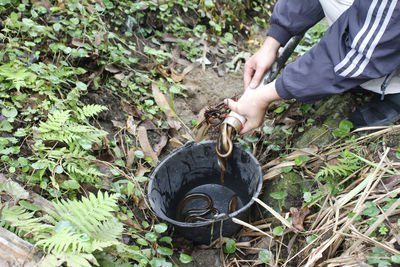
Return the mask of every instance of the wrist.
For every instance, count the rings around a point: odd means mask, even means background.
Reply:
[[[274,53],[275,54],[277,54],[278,50],[279,50],[280,46],[281,45],[279,41],[278,41],[274,38],[268,35],[264,42],[262,47],[268,51],[270,51]]]
[[[275,85],[275,82],[276,80],[273,81],[264,86],[260,86],[258,89],[260,90],[259,95],[260,93],[260,99],[262,99],[262,102],[266,104],[264,106],[266,109],[269,104],[270,103],[277,100],[280,100],[281,98],[277,92]]]

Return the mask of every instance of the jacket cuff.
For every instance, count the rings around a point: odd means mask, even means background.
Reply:
[[[267,35],[272,37],[278,41],[282,47],[286,45],[286,44],[292,36],[285,28],[277,24],[271,24],[269,29],[267,33]]]
[[[284,87],[283,82],[283,80],[281,76],[280,75],[277,79],[275,84],[276,90],[278,94],[282,99],[287,100],[293,99],[295,97]]]

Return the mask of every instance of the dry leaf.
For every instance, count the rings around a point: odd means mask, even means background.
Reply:
[[[115,212],[114,214],[118,217],[120,222],[121,222],[129,227],[131,227],[139,231],[143,231],[142,227],[138,224],[133,221],[133,220],[123,213],[121,212]]]
[[[302,208],[299,212],[296,208],[292,207],[291,209],[290,207],[290,211],[292,219],[292,225],[297,229],[300,231],[305,231],[304,226],[303,227],[305,217],[310,213],[310,211],[308,207],[306,207]]]
[[[41,5],[46,8],[48,12],[52,11],[50,10],[52,6],[50,2],[46,0],[41,0]]]
[[[174,148],[178,148],[182,146],[184,146],[182,145],[184,144],[175,137],[174,137],[169,140],[171,144]]]
[[[103,37],[104,37],[105,43],[105,45],[109,45],[108,44],[109,39],[108,41],[109,32],[106,32]],[[100,2],[101,4],[101,1]]]
[[[114,65],[112,64],[110,64],[105,66],[105,70],[106,70],[111,73],[118,73],[122,71]]]
[[[126,167],[128,168],[132,168],[132,166],[136,159],[135,153],[133,153],[137,150],[135,148],[131,148],[128,152],[126,158]]]
[[[172,68],[170,69],[171,73],[171,78],[176,82],[180,82],[184,80],[185,76],[185,74],[181,73],[180,73],[174,69]]]
[[[158,143],[154,145],[154,151],[157,155],[158,156],[160,155],[162,150],[166,145],[168,141],[168,136],[166,135],[162,135],[159,142]]]
[[[118,128],[123,128],[125,127],[125,123],[120,121],[112,120],[111,121],[113,125],[113,127]]]
[[[400,185],[400,175],[395,175],[393,176],[382,180],[382,183],[385,185],[379,184],[377,187],[378,190],[383,190],[385,189],[390,191],[395,188],[399,183]]]
[[[122,81],[124,80],[125,76],[125,74],[121,72],[122,73],[115,74],[114,76],[117,80]]]
[[[172,128],[177,130],[177,131],[181,128],[181,124],[180,122],[175,120],[168,116],[167,119],[168,125]]]
[[[157,104],[163,111],[166,115],[173,118],[177,117],[176,113],[175,112],[171,107],[166,97],[160,90],[158,86],[154,83],[152,83],[152,93]]]
[[[158,67],[158,69],[163,76],[168,78],[169,76],[170,78],[170,74],[169,69],[160,64],[156,67]]]
[[[204,138],[205,140],[205,138],[210,127],[211,126],[205,123],[198,129],[197,133],[195,137],[195,141],[198,142],[202,141]]]
[[[142,164],[138,163],[137,169],[135,173],[135,176],[138,177],[145,176],[146,173],[150,171],[150,170],[143,166]]]
[[[153,161],[153,162],[157,164],[159,161],[157,156],[153,150],[148,139],[147,132],[146,128],[144,126],[140,126],[139,125],[137,133],[138,132],[137,136],[141,147],[146,157],[150,157]]]
[[[174,36],[171,34],[164,34],[162,37],[162,41],[164,42],[168,42],[172,43],[179,42],[179,39],[178,39]]]
[[[304,148],[300,149],[293,152],[288,155],[285,159],[285,160],[289,161],[294,160],[300,156],[303,155],[312,155],[317,153],[318,151],[318,147],[316,146],[310,146],[312,147]]]
[[[82,39],[76,38],[72,38],[71,44],[76,47],[82,47],[85,43]]]
[[[188,133],[184,133],[186,134],[182,134],[181,137],[182,137],[189,141],[194,141],[193,136],[192,136]]]
[[[96,46],[99,46],[101,43],[101,31],[99,31],[95,37],[95,42],[94,42]]]
[[[277,165],[272,168],[270,168],[269,172],[264,175],[263,178],[264,181],[267,180],[271,179],[277,176],[281,173],[281,168],[286,167],[293,166],[296,164],[293,162],[283,162]]]
[[[128,132],[134,136],[138,135],[137,134],[137,125],[134,120],[132,116],[129,116],[126,123],[126,127]]]
[[[141,111],[136,108],[138,107],[129,104],[129,103],[122,100],[121,101],[122,110],[132,116],[138,118],[140,118],[142,115]]]

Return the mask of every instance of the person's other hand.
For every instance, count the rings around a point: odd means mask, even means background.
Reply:
[[[280,43],[272,37],[268,36],[264,42],[264,43],[256,53],[252,56],[250,58],[245,64],[244,73],[244,87],[245,91],[248,87],[252,88],[256,88],[260,82],[264,74],[272,65],[276,59],[278,50],[280,46]]]
[[[254,89],[247,89],[244,93],[237,102],[236,102],[231,99],[225,99],[224,103],[233,111],[241,115],[246,117],[246,122],[241,131],[240,134],[246,133],[260,126],[262,122],[266,112],[266,110],[270,102],[281,99],[276,91],[275,85],[275,81],[274,81],[266,85],[262,85]]]

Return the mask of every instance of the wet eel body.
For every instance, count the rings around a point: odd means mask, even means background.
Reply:
[[[192,223],[200,221],[208,221],[212,219],[207,218],[203,217],[213,212],[214,216],[219,215],[219,211],[214,207],[213,201],[209,195],[205,193],[193,193],[189,194],[179,202],[177,209],[177,220],[184,222]],[[184,210],[185,206],[191,201],[196,199],[200,199],[205,201],[206,205],[203,207]],[[235,193],[230,200],[228,204],[228,212],[231,213],[237,210],[238,203],[237,202],[237,197]]]

